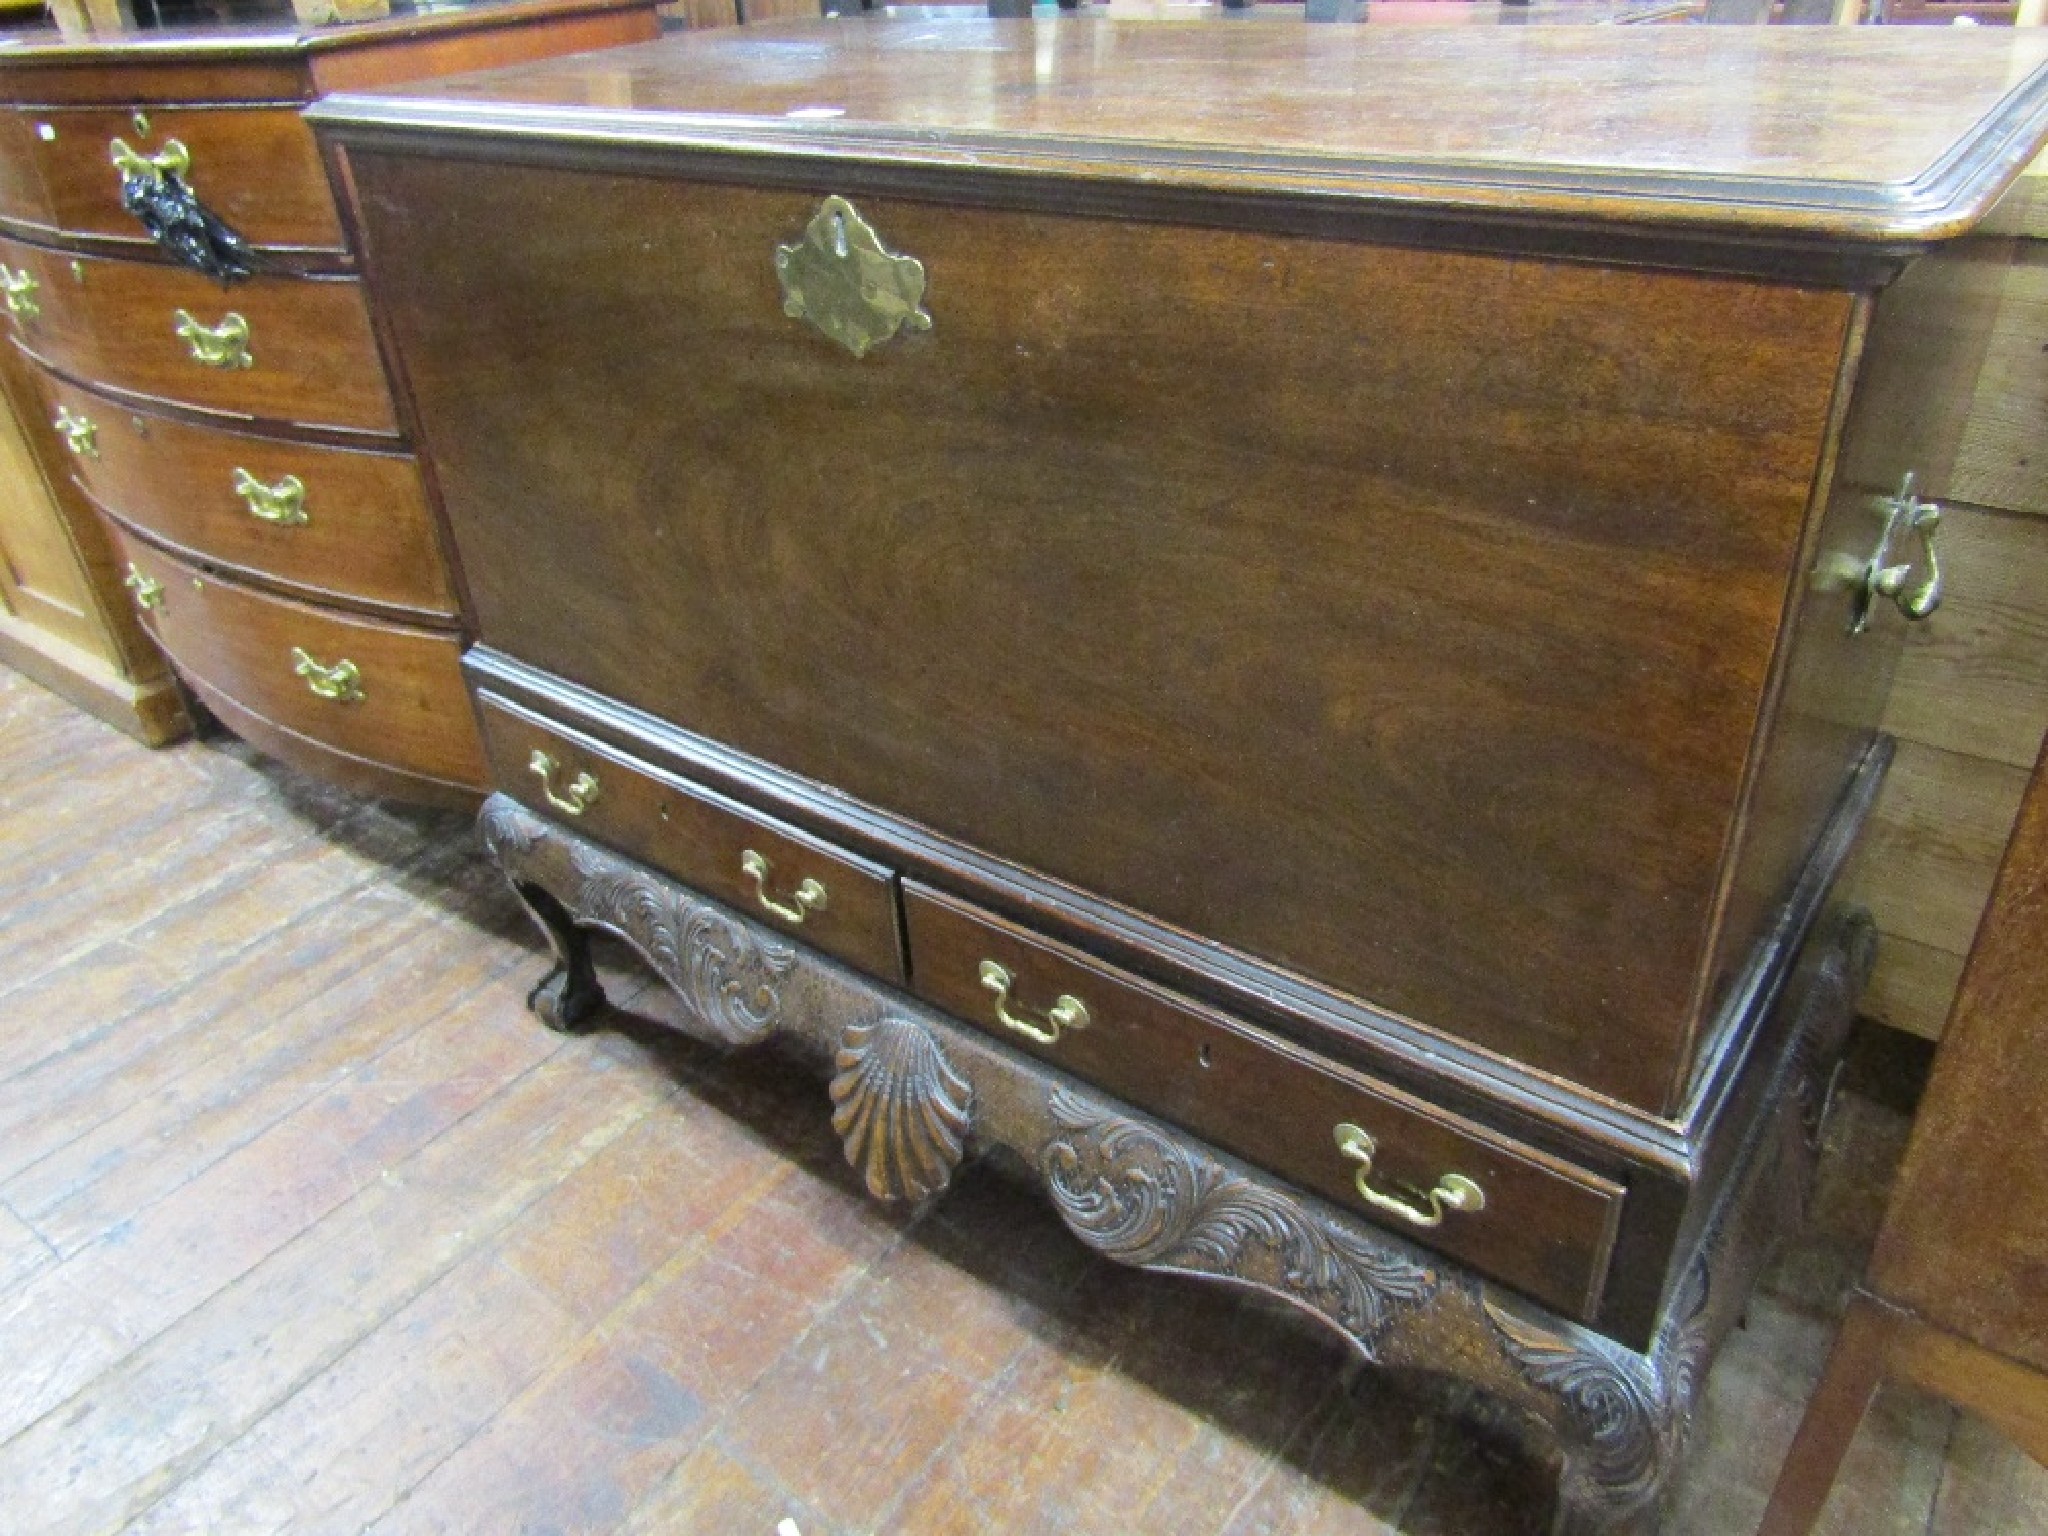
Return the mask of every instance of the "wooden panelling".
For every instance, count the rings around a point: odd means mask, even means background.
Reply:
[[[2044,423],[2048,423],[2048,240],[2022,240],[2004,283],[1992,346],[1971,398],[1969,416],[1949,493],[1957,498],[1993,507],[2048,515],[2048,437],[2044,437]]]
[[[0,239],[0,261],[35,278],[38,314],[13,318],[14,334],[32,355],[66,373],[138,395],[245,418],[394,435],[396,418],[359,283],[349,279],[256,276],[227,289],[194,271],[155,262],[115,261]],[[181,310],[204,327],[219,328],[238,315],[246,325],[249,366],[214,366],[200,361],[178,329]]]
[[[1873,975],[1860,1003],[1866,1016],[1931,1040],[1941,1037],[1963,968],[1964,956],[1889,933],[1882,933]]]

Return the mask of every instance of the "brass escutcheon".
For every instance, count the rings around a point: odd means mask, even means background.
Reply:
[[[1391,1195],[1370,1186],[1377,1143],[1369,1133],[1354,1124],[1342,1123],[1334,1127],[1334,1138],[1341,1155],[1359,1163],[1354,1180],[1356,1191],[1369,1205],[1419,1227],[1432,1228],[1441,1225],[1449,1211],[1475,1213],[1486,1208],[1485,1193],[1475,1181],[1459,1173],[1446,1173],[1429,1192],[1406,1190]]]
[[[146,575],[131,561],[123,584],[132,591],[137,606],[145,610],[153,610],[162,607],[164,589],[162,583]]]
[[[600,790],[598,780],[588,771],[578,773],[562,793],[555,790],[552,780],[558,765],[551,755],[536,748],[529,758],[529,771],[540,779],[545,800],[552,806],[570,816],[581,816],[599,797]]]
[[[341,703],[359,703],[364,697],[360,672],[356,664],[345,658],[330,665],[320,663],[302,648],[294,647],[291,652],[295,674],[306,681],[309,691],[321,698]]]
[[[169,139],[161,151],[146,157],[130,147],[123,139],[117,137],[109,140],[109,159],[124,178],[138,177],[161,182],[166,176],[187,177],[192,160],[189,151],[181,141]]]
[[[253,359],[248,346],[250,332],[247,320],[238,313],[230,312],[215,326],[207,327],[184,309],[175,311],[174,326],[176,334],[188,344],[192,358],[205,366],[222,369],[245,369],[253,366]]]
[[[741,869],[752,880],[758,905],[791,925],[801,925],[811,913],[826,910],[829,895],[824,885],[816,879],[807,877],[799,883],[793,893],[793,903],[783,903],[767,894],[766,884],[771,872],[770,862],[755,849],[743,849]]]
[[[17,271],[0,263],[0,294],[10,315],[23,320],[35,319],[41,314],[37,295],[41,284],[28,270]]]
[[[1060,994],[1047,1012],[1045,1026],[1011,1011],[1009,1003],[1014,977],[1008,969],[995,960],[985,959],[979,963],[979,978],[982,986],[994,994],[996,1018],[1008,1029],[1044,1046],[1056,1044],[1063,1030],[1076,1030],[1086,1027],[1090,1021],[1089,1010],[1080,999],[1070,994]]]
[[[250,515],[265,522],[281,526],[301,526],[310,520],[305,508],[306,486],[296,475],[287,474],[275,483],[266,485],[242,467],[233,469],[233,489],[244,502]]]
[[[917,259],[887,250],[874,230],[846,198],[830,196],[823,200],[798,242],[775,247],[774,263],[784,296],[785,314],[806,321],[859,358],[903,329],[929,330],[934,322],[921,305],[926,285],[925,267]]]
[[[78,457],[97,459],[101,457],[97,444],[97,426],[88,417],[73,412],[61,404],[52,425],[63,438],[69,451]]]

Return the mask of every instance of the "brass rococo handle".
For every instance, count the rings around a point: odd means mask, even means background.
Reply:
[[[109,140],[109,159],[123,177],[140,177],[160,181],[169,175],[184,179],[190,171],[191,159],[189,150],[180,140],[167,140],[163,149],[152,155],[146,156],[131,148],[123,139],[117,137]]]
[[[753,881],[757,902],[764,909],[792,925],[801,925],[811,913],[826,910],[829,895],[825,886],[815,878],[805,877],[792,892],[793,903],[784,903],[769,895],[766,886],[771,870],[770,862],[756,850],[750,848],[742,851],[741,870]]]
[[[1857,635],[1866,629],[1878,597],[1890,598],[1909,621],[1923,621],[1939,607],[1943,596],[1943,576],[1936,539],[1943,511],[1940,505],[1921,499],[1915,492],[1915,474],[1907,472],[1896,493],[1879,499],[1885,520],[1875,553],[1850,577],[1853,593],[1850,632]],[[1918,558],[1895,563],[1895,545],[1909,533],[1919,540]]]
[[[1475,1213],[1484,1209],[1487,1202],[1482,1188],[1467,1176],[1454,1172],[1443,1175],[1431,1190],[1387,1193],[1371,1186],[1377,1148],[1375,1138],[1356,1124],[1342,1123],[1334,1127],[1334,1139],[1341,1155],[1360,1164],[1353,1178],[1357,1194],[1373,1208],[1395,1216],[1417,1227],[1432,1228],[1441,1225],[1449,1211]]]
[[[302,648],[293,647],[294,674],[305,680],[310,691],[320,698],[342,703],[358,703],[364,698],[360,671],[356,664],[345,658],[330,665],[319,662]]]
[[[245,317],[231,311],[215,326],[208,327],[184,309],[175,311],[175,332],[188,346],[194,360],[205,366],[223,369],[251,368],[254,361],[248,346],[250,329]]]
[[[97,428],[95,423],[81,413],[74,413],[68,407],[60,405],[52,425],[63,438],[69,451],[77,457],[97,459],[101,457],[97,443]]]
[[[1047,1012],[1045,1026],[1013,1012],[1009,1006],[1014,977],[1006,967],[991,959],[983,959],[978,966],[981,986],[994,994],[996,1018],[1008,1029],[1042,1045],[1055,1045],[1063,1031],[1083,1029],[1090,1023],[1090,1014],[1084,1003],[1072,994],[1060,994]]]
[[[133,594],[137,606],[145,610],[153,610],[161,607],[163,602],[163,584],[141,571],[133,562],[129,562],[128,571],[123,583]]]
[[[559,765],[551,755],[543,750],[535,749],[529,759],[528,769],[540,780],[544,797],[551,806],[570,816],[580,816],[600,797],[599,781],[588,771],[579,772],[563,791],[557,792],[553,785],[553,775]]]
[[[0,263],[0,295],[10,315],[23,320],[36,319],[40,314],[40,307],[37,297],[40,287],[39,281],[26,269],[18,271]]]
[[[266,485],[241,466],[233,469],[233,489],[244,502],[250,514],[261,521],[281,526],[299,526],[307,523],[310,518],[304,507],[306,492],[304,481],[289,473],[273,484]]]

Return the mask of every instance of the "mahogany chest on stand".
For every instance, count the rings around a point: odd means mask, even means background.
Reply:
[[[1827,900],[1889,756],[1875,726],[1901,628],[1939,601],[1939,510],[1915,493],[1955,449],[1943,382],[1976,366],[1985,253],[1966,233],[2048,133],[2048,39],[1754,29],[1319,29],[1043,21],[774,26],[324,102],[312,115],[355,189],[369,284],[394,346],[478,641],[465,663],[496,787],[484,833],[562,958],[535,1004],[566,1025],[597,1000],[580,927],[623,932],[682,994],[706,1036],[738,1044],[788,1033],[822,1050],[848,1155],[880,1196],[930,1197],[973,1149],[1020,1153],[1081,1240],[1119,1260],[1257,1285],[1332,1325],[1371,1361],[1459,1375],[1553,1435],[1564,1460],[1560,1522],[1599,1529],[1653,1519],[1708,1354],[1798,1201],[1829,1068],[1869,959],[1869,924]]]

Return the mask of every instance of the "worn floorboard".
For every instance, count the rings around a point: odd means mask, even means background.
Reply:
[[[598,1034],[550,1036],[523,1009],[541,948],[458,817],[351,799],[294,776],[227,739],[150,753],[0,669],[0,1529],[8,1535],[478,1532],[773,1533],[787,1519],[805,1536],[1075,1533],[1079,1536],[1534,1536],[1545,1497],[1542,1476],[1256,1300],[1115,1269],[1086,1255],[1033,1193],[984,1168],[918,1216],[873,1207],[842,1163],[817,1082],[774,1052],[724,1057],[666,1029],[671,1004],[619,950],[603,957],[614,1010]],[[1904,1126],[1897,1112],[1851,1094],[1833,1121],[1813,1234],[1782,1260],[1716,1370],[1673,1527],[1678,1536],[1723,1536],[1752,1526],[1827,1347],[1830,1300],[1859,1263]],[[1982,1425],[1902,1390],[1885,1394],[1852,1455],[1825,1531],[1946,1536],[2048,1530],[2048,1476]]]

